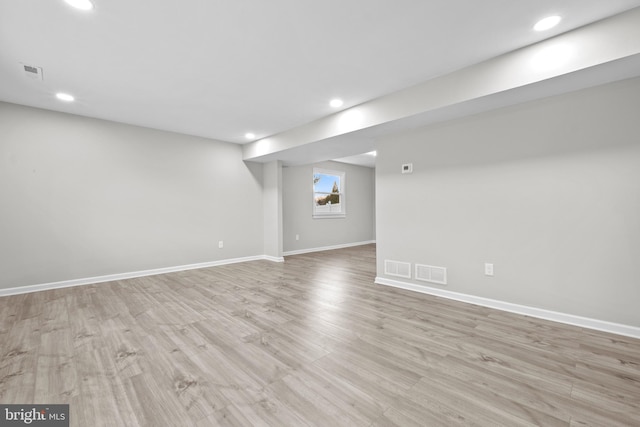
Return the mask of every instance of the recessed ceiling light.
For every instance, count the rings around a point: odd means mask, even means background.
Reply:
[[[57,93],[56,96],[59,100],[67,102],[71,102],[75,100],[75,99],[72,95],[65,93]]]
[[[372,152],[367,152],[366,154],[371,156],[375,156],[373,157],[377,156],[377,151],[370,151]]]
[[[540,20],[533,27],[535,31],[544,31],[552,28],[556,26],[560,22],[562,18],[557,15],[553,15],[555,16],[550,16]]]
[[[255,139],[256,135],[253,133],[250,132],[245,134],[245,137],[250,140]]]
[[[343,101],[340,99],[334,99],[330,101],[330,106],[336,108],[340,107],[343,105]]]
[[[84,10],[87,11],[93,9],[94,7],[93,3],[89,0],[65,0],[66,3],[75,8],[80,10]]]

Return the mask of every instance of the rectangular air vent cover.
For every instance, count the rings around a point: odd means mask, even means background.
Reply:
[[[384,267],[384,272],[386,275],[395,276],[406,278],[411,278],[411,265],[410,263],[394,261],[390,260],[385,260]]]
[[[43,72],[42,67],[35,66],[21,63],[21,65],[26,76],[33,79],[38,80],[43,80]]]
[[[416,264],[415,269],[415,279],[445,285],[447,284],[447,271],[445,267],[441,267],[426,265]]]

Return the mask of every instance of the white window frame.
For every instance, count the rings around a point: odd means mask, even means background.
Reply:
[[[313,168],[312,185],[312,215],[314,219],[339,218],[346,218],[346,173],[343,171],[332,170],[320,168]],[[315,201],[316,195],[315,188],[315,184],[313,184],[313,180],[317,174],[334,175],[340,177],[340,190],[339,194],[340,202],[340,211],[334,211],[328,210],[323,206],[321,207],[317,205]],[[330,192],[325,194],[331,194]]]

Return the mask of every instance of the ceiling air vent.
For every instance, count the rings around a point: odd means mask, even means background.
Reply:
[[[43,80],[43,72],[42,67],[34,66],[33,65],[21,64],[21,65],[26,76],[35,80]]]

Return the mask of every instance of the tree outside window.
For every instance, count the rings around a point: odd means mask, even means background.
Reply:
[[[340,218],[346,216],[345,183],[345,173],[341,171],[336,171],[317,168],[313,169],[313,218]]]

